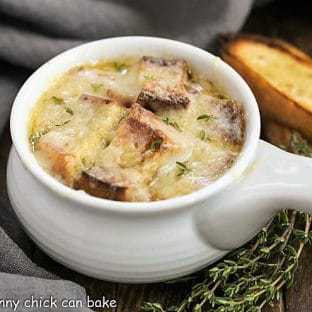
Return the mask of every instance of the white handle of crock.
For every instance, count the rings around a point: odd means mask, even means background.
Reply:
[[[282,209],[294,209],[312,213],[312,159],[288,153],[270,144],[260,140],[257,152],[256,160],[243,177],[228,189],[205,202],[195,213],[194,219],[195,223],[195,227],[202,238],[210,244],[219,249],[231,250],[240,246],[244,243],[249,240],[274,216],[274,214]]]

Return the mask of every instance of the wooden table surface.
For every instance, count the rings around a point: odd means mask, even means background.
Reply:
[[[123,312],[135,312],[140,310],[141,303],[145,301],[160,302],[170,306],[178,302],[189,289],[188,284],[179,284],[173,285],[163,284],[141,285],[131,285],[112,283],[97,280],[86,277],[73,272],[56,263],[34,246],[28,254],[34,261],[40,265],[64,278],[70,279],[79,283],[85,287],[88,294],[94,298],[102,298],[102,296],[109,298],[116,299],[118,303],[118,308],[114,311]],[[311,0],[277,0],[264,7],[254,9],[242,31],[280,37],[294,43],[312,55],[312,4]],[[288,290],[284,290],[284,294],[282,300],[274,306],[265,308],[266,312],[312,312],[312,248],[307,247],[304,252],[300,260],[294,284],[292,288]],[[9,150],[11,144],[8,126],[7,126],[1,138],[0,153],[0,192],[2,197],[6,198],[5,178],[5,166]]]

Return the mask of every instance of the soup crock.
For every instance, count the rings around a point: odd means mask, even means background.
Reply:
[[[70,268],[96,278],[114,281],[131,282],[153,282],[175,278],[195,271],[217,260],[231,250],[251,239],[263,226],[269,222],[277,211],[283,208],[299,209],[312,212],[312,159],[289,154],[259,139],[260,127],[260,118],[256,100],[244,80],[228,65],[208,52],[187,44],[166,39],[147,37],[120,37],[92,42],[67,51],[57,56],[38,69],[25,83],[16,97],[11,114],[11,132],[13,143],[7,170],[8,192],[13,208],[29,235],[47,254]],[[162,201],[141,203],[119,202],[97,198],[65,186],[56,180],[40,167],[29,146],[27,128],[30,112],[38,98],[54,79],[73,66],[105,59],[144,55],[183,58],[190,64],[193,70],[201,73],[226,92],[229,96],[243,104],[246,114],[246,139],[241,153],[233,167],[214,183],[192,194]]]

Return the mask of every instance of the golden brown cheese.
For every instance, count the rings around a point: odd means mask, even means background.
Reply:
[[[186,62],[182,60],[168,60],[145,57],[140,60],[134,59],[102,62],[92,65],[87,64],[70,70],[57,80],[41,97],[32,113],[30,124],[30,144],[40,164],[49,172],[65,184],[76,189],[81,189],[92,195],[113,200],[140,202],[164,199],[190,193],[212,183],[222,175],[235,161],[243,144],[245,131],[244,112],[241,105],[220,92],[212,83],[195,73],[190,77]],[[145,97],[147,89],[153,93],[153,97]],[[153,81],[147,79],[152,75]]]

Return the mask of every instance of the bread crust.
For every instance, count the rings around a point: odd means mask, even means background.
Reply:
[[[98,167],[94,167],[90,169],[82,172],[80,177],[74,182],[74,188],[78,190],[81,189],[94,196],[108,199],[113,200],[123,201],[127,200],[126,192],[129,187],[124,183],[117,182],[115,177],[108,171]]]
[[[275,49],[285,52],[292,57],[306,66],[312,67],[312,58],[307,55],[295,47],[283,41],[276,39],[272,39],[260,36],[248,35],[222,36],[221,43],[221,57],[239,72],[247,82],[253,91],[257,99],[262,116],[276,121],[281,124],[299,131],[308,138],[312,139],[312,129],[311,125],[312,119],[312,112],[305,108],[289,95],[284,93],[277,89],[271,84],[261,75],[257,71],[246,64],[239,54],[240,45],[247,41],[250,42],[262,43]]]

